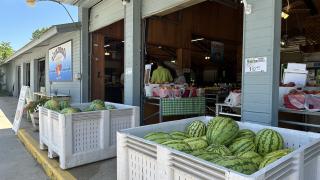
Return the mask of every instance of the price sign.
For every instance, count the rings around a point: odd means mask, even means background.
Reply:
[[[267,57],[256,57],[252,58],[246,58],[245,61],[245,70],[246,74],[248,72],[267,72]]]

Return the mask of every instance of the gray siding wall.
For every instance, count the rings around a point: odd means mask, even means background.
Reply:
[[[267,57],[267,72],[263,73],[264,72],[244,73],[244,60],[243,63],[242,96],[242,120],[257,123],[268,125],[277,125],[278,103],[277,105],[280,61],[280,32],[281,28],[280,23],[281,19],[280,15],[281,9],[281,1],[275,0],[249,0],[248,3],[252,4],[253,9],[252,14],[245,15],[244,20],[243,48],[244,52],[243,58],[256,57]]]
[[[7,90],[11,92],[14,84],[15,89],[13,93],[14,96],[18,96],[18,91],[16,87],[18,87],[17,76],[17,66],[23,67],[23,63],[30,63],[30,88],[32,92],[37,91],[36,87],[38,82],[37,66],[37,61],[40,59],[45,59],[46,69],[46,91],[50,93],[50,86],[52,90],[59,89],[60,93],[68,94],[69,90],[72,97],[72,102],[76,103],[81,101],[81,91],[80,84],[81,86],[81,81],[73,79],[73,81],[67,82],[53,82],[51,86],[50,85],[48,73],[49,64],[48,61],[48,50],[67,41],[72,40],[73,66],[73,74],[81,73],[80,52],[80,31],[73,31],[75,32],[62,33],[46,41],[45,44],[50,44],[45,46],[33,48],[29,50],[30,52],[20,56],[5,65],[7,73],[6,72],[7,80]],[[21,75],[24,76],[23,69]],[[21,79],[25,79],[22,76]]]

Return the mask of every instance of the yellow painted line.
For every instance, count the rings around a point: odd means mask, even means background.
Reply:
[[[12,128],[12,124],[11,123],[1,109],[0,110],[0,129],[8,129]]]
[[[24,144],[26,148],[31,154],[38,162],[43,168],[46,173],[50,179],[59,180],[76,180],[76,178],[67,171],[65,170],[60,169],[59,164],[57,160],[50,159],[49,160],[47,151],[43,151],[39,149],[39,142],[38,144],[25,129],[20,129],[17,134],[20,141]]]

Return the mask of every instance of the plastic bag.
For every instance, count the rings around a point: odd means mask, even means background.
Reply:
[[[314,112],[320,111],[320,95],[306,94],[305,97],[305,102],[304,106],[306,110]]]
[[[229,105],[229,106],[233,107],[241,105],[241,93],[235,92],[230,92],[230,93],[225,100],[225,104]]]
[[[286,108],[300,110],[305,108],[305,94],[303,93],[290,93],[284,96],[284,105]]]

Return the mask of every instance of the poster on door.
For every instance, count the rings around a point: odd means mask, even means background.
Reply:
[[[72,41],[67,41],[69,42],[64,43],[49,50],[49,81],[72,81]]]

